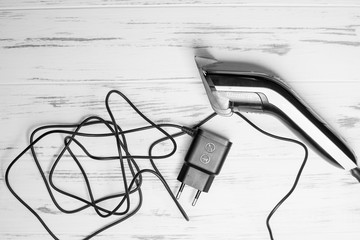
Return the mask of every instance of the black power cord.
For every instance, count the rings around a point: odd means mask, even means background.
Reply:
[[[5,175],[5,179],[7,186],[16,199],[31,212],[54,239],[58,239],[35,210],[30,207],[14,190],[10,184],[9,177],[12,168],[17,161],[27,152],[31,150],[32,157],[35,162],[52,201],[59,211],[69,214],[79,212],[88,208],[92,207],[99,216],[104,218],[114,215],[122,216],[122,217],[99,229],[83,239],[90,239],[107,229],[115,225],[120,223],[134,215],[141,207],[143,199],[141,188],[142,182],[142,174],[149,173],[155,175],[162,183],[185,219],[189,220],[188,216],[175,197],[163,176],[157,168],[153,160],[167,158],[171,156],[176,152],[177,146],[174,138],[186,134],[192,134],[194,129],[174,124],[155,124],[136,108],[134,104],[122,93],[113,89],[107,95],[105,101],[106,108],[111,120],[111,121],[95,116],[88,117],[79,124],[62,124],[42,126],[36,129],[31,133],[29,146],[24,149],[10,164],[7,169]],[[71,144],[75,144],[82,149],[86,156],[94,160],[103,161],[115,160],[119,161],[121,171],[120,176],[125,191],[95,199],[87,174],[76,156],[70,148]],[[53,180],[54,171],[66,152],[68,152],[78,167],[85,181],[90,200],[85,199],[70,193],[56,186]],[[116,122],[109,104],[110,95],[115,94],[123,98],[137,114],[150,124],[147,126],[127,130],[123,130]],[[46,137],[52,134],[66,134],[63,148],[52,165],[47,180],[47,177],[39,162],[35,149],[35,145]],[[149,129],[155,129],[161,132],[165,137],[151,144],[149,151],[149,155],[131,155],[125,135]],[[117,151],[117,156],[98,156],[92,155],[76,137],[98,138],[113,137],[116,139]],[[73,209],[64,209],[58,202],[54,195],[53,190],[61,194],[83,203],[83,206]],[[164,155],[152,156],[152,148],[158,144],[169,139],[173,146],[170,153]],[[90,133],[82,132],[81,129],[86,126],[93,126],[96,125],[103,125],[110,131],[102,133]],[[99,204],[110,199],[120,199],[117,205],[114,209],[109,209],[99,206]],[[149,159],[154,169],[140,169],[135,159]],[[136,206],[131,210],[130,194],[137,193],[139,200]],[[183,131],[171,135],[162,128],[179,128]],[[198,127],[205,123],[217,114],[213,113],[193,127]],[[126,167],[130,170],[132,178],[127,179],[125,169]],[[35,136],[42,131],[46,131],[36,138]],[[126,208],[122,211],[118,211],[122,206]]]
[[[58,239],[35,210],[30,207],[14,190],[11,185],[9,179],[9,175],[11,170],[14,165],[24,154],[30,150],[34,161],[35,162],[52,201],[59,211],[68,214],[76,213],[92,207],[99,216],[104,218],[115,215],[121,217],[97,230],[83,239],[90,239],[107,229],[120,223],[136,214],[142,206],[143,197],[141,187],[143,181],[142,176],[146,173],[155,175],[161,182],[183,216],[187,221],[189,219],[186,213],[175,197],[166,181],[158,169],[154,161],[156,159],[162,159],[170,157],[176,152],[177,146],[174,138],[187,134],[194,137],[196,129],[217,115],[213,113],[191,128],[174,124],[156,124],[149,119],[135,107],[135,106],[125,95],[118,91],[112,90],[107,95],[105,101],[106,109],[112,121],[106,120],[97,116],[92,116],[85,119],[79,124],[66,124],[48,125],[39,127],[32,132],[30,138],[30,144],[11,162],[6,171],[5,178],[7,186],[16,199],[31,212],[54,239]],[[120,176],[125,191],[95,199],[88,177],[77,157],[70,148],[71,144],[76,144],[85,154],[88,158],[99,161],[108,161],[115,160],[119,161],[120,169]],[[66,152],[71,156],[83,176],[90,200],[85,199],[70,193],[56,186],[53,180],[53,176],[57,166]],[[115,94],[123,98],[137,114],[150,124],[142,127],[124,130],[117,124],[109,104],[111,94]],[[35,145],[46,137],[52,134],[66,134],[63,147],[52,165],[47,179],[46,175],[39,162],[35,149]],[[126,134],[147,130],[156,129],[162,133],[164,137],[154,142],[150,145],[148,155],[131,155],[126,138]],[[295,189],[307,160],[308,154],[307,148],[304,144],[297,140],[274,135],[262,130],[240,113],[235,113],[257,130],[266,135],[276,139],[295,143],[303,147],[305,151],[305,156],[302,164],[296,176],[295,181],[290,190],[278,203],[269,214],[266,220],[266,224],[268,229],[271,240],[273,240],[273,236],[270,224],[270,219],[283,202],[290,196]],[[115,137],[117,145],[117,155],[111,156],[98,156],[91,154],[76,137],[96,138]],[[52,191],[54,191],[83,203],[83,205],[74,209],[65,209],[58,203]],[[153,156],[152,151],[155,146],[160,143],[169,140],[173,147],[170,153],[162,155]],[[109,131],[101,133],[89,133],[80,131],[84,126],[104,125]],[[154,169],[140,169],[135,159],[148,159]],[[118,199],[119,201],[115,208],[109,209],[100,206],[99,204],[111,199]],[[136,206],[130,211],[131,206],[130,195],[137,193],[139,200]],[[182,131],[170,134],[162,128],[176,128]],[[128,179],[125,171],[126,167],[130,170],[132,178]],[[118,210],[124,206],[126,208],[122,211]],[[36,134],[41,134],[36,137]]]
[[[270,238],[272,240],[274,239],[273,236],[272,230],[270,226],[270,220],[273,215],[277,210],[286,200],[293,192],[295,189],[299,181],[301,175],[306,164],[308,157],[308,149],[305,144],[297,140],[280,136],[269,133],[263,130],[257,126],[247,118],[245,116],[238,112],[234,113],[244,120],[250,125],[258,131],[272,138],[297,144],[304,148],[305,153],[304,158],[296,176],[294,182],[292,186],[288,192],[275,206],[271,211],[267,217],[266,222],[266,223]]]

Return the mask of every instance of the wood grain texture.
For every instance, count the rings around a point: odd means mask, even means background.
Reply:
[[[336,130],[345,138],[356,154],[360,155],[360,78],[358,72],[360,15],[357,7],[320,7],[315,5],[325,5],[325,1],[289,1],[287,5],[309,5],[305,7],[260,7],[263,1],[235,3],[244,6],[198,7],[206,2],[173,2],[177,5],[166,7],[136,7],[55,9],[70,5],[83,6],[142,4],[145,2],[103,1],[41,1],[1,1],[0,8],[33,8],[53,6],[51,9],[27,10],[4,10],[0,11],[0,143],[0,239],[52,239],[30,213],[16,201],[5,186],[4,173],[13,158],[27,145],[30,132],[42,124],[78,122],[91,114],[108,118],[104,103],[105,94],[112,89],[118,89],[128,96],[148,117],[157,122],[173,122],[185,125],[192,125],[212,112],[193,60],[195,54],[210,54],[219,59],[258,63],[277,72]],[[215,181],[210,192],[202,195],[196,207],[190,207],[194,191],[186,187],[180,201],[190,216],[190,223],[184,220],[158,180],[149,174],[144,176],[144,206],[135,217],[105,232],[95,239],[225,239],[268,239],[264,218],[290,187],[304,154],[300,147],[271,139],[257,132],[240,119],[217,117],[204,127],[229,137],[234,144],[222,171]],[[359,225],[360,221],[359,186],[349,174],[328,164],[315,152],[311,150],[308,164],[296,192],[273,217],[272,224],[276,240],[303,239],[358,240],[360,235]],[[59,212],[48,197],[35,165],[27,154],[14,168],[10,178],[14,188],[38,212],[61,239],[80,239],[101,226],[116,219],[99,219],[92,210],[70,216]],[[96,163],[82,158],[97,195],[119,191],[119,168],[113,163]],[[158,166],[174,192],[179,186],[176,178],[191,139],[183,137],[178,139],[179,150],[171,159],[158,161]],[[65,159],[56,171],[55,180],[60,186],[85,196],[84,182],[71,159]],[[126,128],[142,126],[144,122],[119,98],[114,98],[112,104],[118,120]],[[252,120],[267,131],[285,136],[295,136],[277,119],[268,115],[249,114]],[[53,136],[39,145],[41,165],[47,170],[50,166],[61,143],[61,136]],[[149,143],[160,135],[152,133],[130,136],[133,153],[146,154]],[[97,154],[107,154],[115,151],[110,141],[87,143]],[[356,5],[357,1],[334,1],[330,5]],[[68,199],[58,196],[60,201],[68,207],[77,205]],[[165,144],[158,152],[163,154],[171,148]],[[169,2],[153,1],[145,4],[174,4]],[[149,167],[149,162],[141,161],[141,167]],[[222,5],[217,0],[208,3]],[[274,5],[286,3],[278,0]],[[245,7],[252,4],[259,7]]]
[[[258,133],[242,121],[235,118],[217,118],[206,126],[228,137],[235,143],[222,173],[216,180],[211,192],[202,196],[196,209],[189,207],[193,191],[187,188],[181,201],[189,213],[192,220],[188,223],[184,222],[157,180],[150,176],[145,177],[144,193],[145,199],[143,210],[128,222],[108,231],[97,239],[107,239],[118,236],[131,239],[157,239],[161,238],[182,239],[213,239],[221,237],[224,231],[228,231],[228,240],[246,236],[252,239],[264,239],[267,235],[264,219],[269,210],[288,188],[300,163],[303,152],[300,148],[293,145],[272,140]],[[132,82],[93,84],[62,84],[26,85],[2,85],[1,94],[7,101],[2,103],[1,111],[8,114],[2,115],[2,136],[0,145],[5,147],[0,151],[3,171],[10,162],[27,144],[27,133],[37,125],[49,123],[67,123],[76,122],[90,114],[94,114],[106,117],[103,99],[108,90],[114,88],[124,91],[146,115],[158,122],[177,122],[187,125],[194,123],[211,112],[203,89],[199,81],[190,80],[173,82],[163,81],[159,89],[159,81]],[[311,239],[325,236],[329,239],[335,239],[356,228],[358,221],[357,209],[358,187],[350,176],[326,163],[315,153],[311,152],[309,163],[296,193],[284,206],[274,219],[277,239],[294,239],[294,234]],[[11,179],[15,188],[47,221],[62,239],[78,239],[107,222],[98,219],[91,210],[75,216],[62,215],[49,201],[34,164],[29,157],[25,157],[14,167]],[[359,83],[328,83],[327,92],[317,92],[322,83],[297,83],[308,100],[328,119],[332,119],[331,124],[346,137],[358,153],[360,142],[358,131],[359,123],[352,124],[344,124],[350,116],[357,116],[359,110],[351,106],[359,88]],[[1,220],[2,229],[0,233],[4,239],[26,239],[30,235],[34,239],[51,239],[26,210],[18,204],[3,185],[0,196],[2,215],[9,216]],[[93,163],[85,164],[98,194],[111,193],[118,189],[119,169],[112,164],[99,164]],[[175,156],[165,161],[159,161],[158,166],[175,192],[179,184],[175,180],[190,140],[187,136],[179,140],[179,150]],[[69,191],[81,192],[83,181],[72,161],[66,160],[59,167],[55,180]],[[114,101],[116,115],[126,128],[140,126],[144,123],[121,101]],[[269,116],[249,115],[253,120],[269,131],[286,136],[293,136],[278,120]],[[51,138],[40,145],[41,159],[44,169],[48,169],[60,144],[57,138]],[[146,153],[148,144],[155,136],[145,134],[133,139],[132,148],[136,152]],[[90,144],[96,153],[108,153],[114,150],[109,143],[100,143],[100,148]],[[331,234],[326,233],[329,226],[337,226]],[[334,95],[329,105],[325,100],[329,94]],[[348,93],[346,99],[338,90],[340,88]],[[358,233],[354,234],[342,239],[356,239]],[[62,203],[68,206],[72,206],[68,199],[63,199]],[[191,96],[191,101],[184,101],[184,95]],[[74,222],[82,222],[81,226],[73,227]],[[17,129],[16,134],[6,129]],[[141,162],[141,166],[146,167],[146,162]],[[16,226],[21,221],[22,229]],[[151,101],[143,98],[151,96]],[[151,224],[152,220],[156,220],[156,224]],[[259,168],[264,170],[259,175]],[[219,225],[219,217],[223,223]]]
[[[153,79],[173,79],[198,77],[193,61],[193,55],[208,52],[219,59],[254,62],[274,70],[288,81],[358,81],[359,34],[360,21],[358,8],[231,8],[227,7],[213,8],[195,8],[107,9],[28,11],[0,11],[0,29],[1,37],[0,46],[2,73],[1,83],[43,83],[56,81],[69,82],[75,81],[132,80],[148,78]],[[20,64],[22,71],[16,70]]]
[[[167,79],[198,78],[193,59],[194,55],[209,52],[215,57],[221,59],[251,62],[260,64],[271,69],[288,81],[359,81],[357,60],[360,54],[359,41],[360,18],[358,8],[258,8],[236,7],[202,8],[198,7],[190,8],[176,8],[124,9],[108,9],[25,11],[0,11],[0,63],[2,67],[1,83],[28,83],[109,81],[151,79]],[[16,70],[20,64],[21,71]]]
[[[259,7],[266,6],[311,6],[315,7],[324,6],[359,6],[359,2],[356,0],[332,0],[328,1],[322,0],[286,0],[274,0],[270,2],[265,0],[228,0],[224,1],[214,0],[207,1],[189,0],[184,1],[176,0],[172,1],[168,0],[150,0],[152,1],[136,0],[133,1],[125,0],[51,0],[35,1],[37,0],[3,0],[0,4],[0,8],[8,8],[19,9],[26,8],[30,9],[37,8],[50,8],[87,7],[107,7],[140,6],[138,7],[159,6],[169,7],[176,6],[211,6],[215,5],[220,6],[228,5],[239,6],[255,6]]]

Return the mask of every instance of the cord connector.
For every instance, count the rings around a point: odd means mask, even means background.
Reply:
[[[181,127],[182,132],[183,132],[193,137],[194,137],[197,131],[197,129],[191,128],[184,126]]]
[[[182,183],[176,197],[179,199],[185,185],[190,186],[198,190],[192,204],[194,207],[202,191],[203,192],[208,192],[216,175],[219,174],[228,153],[232,144],[230,141],[223,137],[208,131],[200,129],[198,129],[189,149],[185,157],[185,162],[179,174],[177,179]]]

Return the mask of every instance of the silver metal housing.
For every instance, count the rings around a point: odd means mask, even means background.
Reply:
[[[202,81],[212,107],[219,115],[226,116],[231,116],[233,112],[261,112],[274,114],[284,121],[288,126],[306,140],[325,157],[325,159],[334,165],[349,170],[357,168],[356,158],[354,154],[342,138],[331,129],[328,124],[295,93],[291,87],[270,71],[254,65],[229,62],[219,62],[213,59],[196,57],[196,61]]]

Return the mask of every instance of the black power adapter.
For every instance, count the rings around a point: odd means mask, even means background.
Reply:
[[[198,190],[192,204],[194,207],[201,193],[202,192],[208,192],[216,175],[218,175],[221,169],[232,144],[230,141],[223,137],[211,132],[201,129],[197,129],[195,136],[185,157],[185,162],[177,178],[182,183],[176,197],[178,200],[186,184]]]

